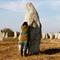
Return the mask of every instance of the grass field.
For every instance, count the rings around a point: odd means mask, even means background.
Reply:
[[[60,40],[55,39],[51,40],[49,39],[45,40],[41,40],[40,48],[41,52],[39,55],[33,55],[26,57],[21,57],[18,49],[18,43],[17,39],[9,38],[5,39],[2,39],[4,40],[0,42],[0,60],[60,60],[60,48],[59,50],[60,46]]]

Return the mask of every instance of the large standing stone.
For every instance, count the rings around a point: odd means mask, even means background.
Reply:
[[[35,8],[32,3],[28,3],[26,4],[27,10],[27,12],[25,16],[25,20],[27,21],[29,26],[30,26],[29,31],[29,51],[32,53],[36,53],[40,51],[40,45],[41,35],[42,37],[41,32],[41,25],[38,14]]]

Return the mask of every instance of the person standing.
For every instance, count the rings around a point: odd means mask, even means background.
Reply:
[[[21,49],[21,56],[26,56],[27,49],[27,45],[28,35],[28,26],[27,22],[24,22],[21,27],[20,39]]]

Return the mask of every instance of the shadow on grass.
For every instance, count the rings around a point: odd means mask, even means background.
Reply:
[[[60,48],[56,49],[48,49],[44,51],[40,51],[41,54],[46,54],[50,55],[58,53],[60,53]]]
[[[42,54],[53,55],[53,54],[60,53],[60,48],[53,49],[52,47],[52,49],[48,49],[44,51],[42,51],[35,53],[29,54],[26,56],[38,55]]]

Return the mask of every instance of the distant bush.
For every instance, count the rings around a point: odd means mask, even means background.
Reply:
[[[8,37],[13,37],[14,35],[13,29],[12,31],[10,28],[5,28],[0,31],[6,33],[4,34],[8,33]]]

